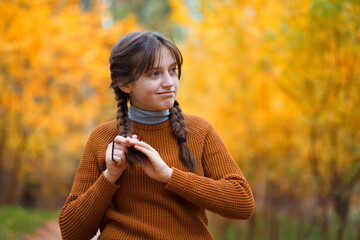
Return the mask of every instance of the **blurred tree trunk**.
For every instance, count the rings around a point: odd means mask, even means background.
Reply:
[[[329,235],[329,228],[328,209],[328,202],[327,198],[323,197],[319,192],[318,194],[318,205],[319,213],[318,218],[317,220],[321,230],[321,232],[323,239],[328,239]]]
[[[309,161],[311,168],[312,173],[318,190],[317,194],[317,198],[319,213],[318,211],[317,221],[320,227],[323,239],[328,239],[329,226],[328,217],[328,203],[327,199],[324,194],[321,190],[323,185],[323,179],[319,173],[319,160],[315,148],[316,142],[318,138],[318,128],[315,120],[311,124],[309,136],[310,147],[309,152]],[[315,119],[316,119],[317,115],[316,113],[313,119]]]
[[[19,173],[18,169],[14,168],[9,172],[9,185],[7,189],[7,196],[5,202],[8,205],[14,205],[16,202],[18,194],[18,188],[19,184],[18,177]]]
[[[16,149],[14,149],[14,153],[10,160],[11,162],[11,167],[9,170],[9,176],[10,174],[8,192],[6,200],[6,204],[10,204],[10,205],[14,204],[18,202],[22,183],[20,180],[21,175],[22,165],[26,157],[27,145],[28,137],[29,135],[27,129],[22,129],[21,138],[19,146],[18,145]],[[19,124],[19,129],[21,129],[21,124]]]
[[[354,168],[355,170],[354,174],[348,182],[347,184],[342,182],[338,174],[334,174],[333,185],[336,186],[338,185],[337,189],[334,193],[333,202],[332,202],[338,219],[339,225],[338,236],[338,240],[343,240],[344,238],[345,231],[348,218],[349,209],[351,204],[351,199],[353,192],[353,190],[360,178],[360,169],[355,164]],[[357,235],[355,239],[360,240],[360,228],[358,228]],[[359,158],[353,162],[359,162],[360,160]]]
[[[343,240],[347,221],[349,205],[350,201],[349,195],[345,194],[340,194],[336,196],[335,195],[334,201],[333,203],[335,207],[335,211],[338,218],[339,223],[338,236],[338,240]]]
[[[279,220],[277,219],[278,213],[278,200],[279,198],[276,183],[271,182],[273,181],[268,180],[266,185],[266,211],[265,209],[266,214],[268,235],[271,239],[278,239],[279,225]]]
[[[357,234],[355,240],[360,240],[360,224],[357,229],[358,229],[357,232]]]
[[[331,182],[332,188],[331,192],[332,198],[332,202],[338,221],[339,225],[338,234],[338,240],[343,240],[344,238],[345,231],[348,218],[348,215],[353,189],[356,185],[360,177],[360,168],[355,163],[353,168],[355,173],[351,176],[350,181],[346,181],[341,175],[341,170],[337,166],[334,157],[331,161],[331,165],[332,177]],[[332,147],[335,149],[339,143],[338,140],[339,137],[338,134],[339,127],[336,125],[330,128],[330,136]],[[354,163],[358,162],[355,158]]]
[[[0,132],[0,193],[2,193],[0,199],[0,205],[2,205],[4,200],[3,197],[4,196],[3,194],[5,189],[4,186],[5,171],[4,164],[4,156],[5,144],[6,132],[6,128],[2,128]]]
[[[339,226],[338,231],[338,240],[344,240],[344,232],[346,225],[350,200],[350,192],[343,189],[344,185],[343,181],[340,175],[340,171],[337,169],[335,156],[333,156],[330,162],[330,166],[332,173],[331,186],[332,184],[332,190],[329,191],[333,192],[332,194],[332,202],[335,212],[337,216]],[[330,141],[333,148],[336,149],[338,142],[338,132],[339,128],[337,125],[333,125],[333,126],[329,128]]]
[[[31,176],[28,176],[25,181],[24,186],[22,193],[21,200],[22,205],[28,207],[36,207],[37,199],[39,195],[40,197],[40,188],[41,186],[36,179],[31,179]]]
[[[251,240],[255,240],[256,234],[256,220],[257,222],[256,216],[256,212],[255,212],[252,217],[248,220],[248,224],[249,228],[248,226],[249,231],[248,234],[248,239]]]

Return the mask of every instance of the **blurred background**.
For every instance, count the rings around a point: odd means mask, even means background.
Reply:
[[[184,112],[199,115],[209,120],[215,127],[252,187],[256,203],[255,215],[248,221],[231,220],[209,213],[211,231],[217,239],[360,239],[360,43],[360,0],[248,0],[71,0],[0,0],[0,239],[21,239],[22,234],[30,232],[47,221],[57,221],[58,212],[69,193],[82,150],[91,131],[100,123],[114,119],[116,115],[116,103],[111,89],[108,59],[112,45],[125,33],[136,30],[151,29],[172,37],[184,55],[183,71],[178,98]]]

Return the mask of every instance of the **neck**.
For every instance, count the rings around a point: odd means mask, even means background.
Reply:
[[[168,110],[151,111],[141,110],[130,104],[128,111],[129,118],[134,121],[137,122],[145,124],[157,124],[165,121],[169,119],[170,110],[166,109]]]

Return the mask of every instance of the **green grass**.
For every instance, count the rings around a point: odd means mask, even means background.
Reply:
[[[290,215],[283,212],[277,212],[276,215],[271,217],[271,219],[266,219],[264,213],[260,211],[256,212],[256,226],[254,240],[298,240],[302,239],[313,240],[324,240],[322,236],[320,227],[308,218],[303,218],[291,217]],[[249,228],[248,221],[231,220],[233,221],[226,220],[215,214],[208,212],[209,220],[209,227],[216,240],[230,240],[249,239]],[[346,226],[344,239],[349,240],[355,240],[356,238],[357,230],[360,223],[360,207],[350,212],[347,226]],[[339,226],[334,212],[329,213],[329,235],[326,240],[336,240]],[[271,232],[276,229],[276,234],[272,236]]]
[[[59,212],[58,210],[54,210],[32,209],[26,208],[19,206],[0,206],[0,240],[21,239],[21,235],[33,232],[37,227],[41,226],[44,222],[49,221],[57,221]]]

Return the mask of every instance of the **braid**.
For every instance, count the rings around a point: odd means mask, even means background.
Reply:
[[[119,134],[124,137],[131,137],[132,135],[132,131],[133,131],[131,122],[128,116],[128,105],[127,107],[128,98],[127,94],[122,91],[117,87],[114,90],[116,95],[115,99],[117,100],[117,116],[116,116],[118,128],[119,130]]]
[[[195,157],[187,145],[186,142],[187,131],[185,126],[184,119],[181,108],[180,108],[179,104],[175,99],[174,105],[170,110],[170,117],[169,115],[170,123],[170,127],[173,134],[178,140],[179,144],[179,157],[180,159],[183,163],[184,164],[189,167],[192,172],[194,172],[196,165]]]
[[[119,131],[119,135],[125,137],[132,137],[133,131],[133,129],[131,121],[128,116],[128,108],[127,104],[128,100],[128,95],[122,91],[117,86],[114,88],[115,94],[115,98],[117,101],[117,117],[116,115],[118,129]],[[126,154],[126,158],[128,163],[131,167],[136,163],[143,163],[148,161],[147,157],[141,152],[137,150],[132,146],[128,148],[128,152]]]

